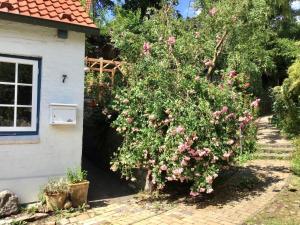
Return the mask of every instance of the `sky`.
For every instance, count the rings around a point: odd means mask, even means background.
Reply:
[[[194,0],[179,0],[179,4],[176,8],[181,14],[184,18],[188,17],[192,17],[197,15],[197,10],[196,12],[193,8],[193,4]],[[291,5],[294,10],[300,10],[300,0],[294,0]],[[118,0],[114,0],[115,2]]]

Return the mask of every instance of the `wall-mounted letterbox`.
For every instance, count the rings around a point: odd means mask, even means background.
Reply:
[[[53,125],[75,125],[76,123],[76,117],[77,105],[73,104],[64,104],[56,103],[52,103],[49,105],[50,109],[50,124]]]

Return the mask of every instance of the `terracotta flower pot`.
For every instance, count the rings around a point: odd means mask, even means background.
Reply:
[[[89,181],[84,181],[84,182],[72,184],[69,184],[69,189],[70,197],[73,207],[77,207],[87,203],[87,198],[89,185]]]
[[[65,202],[67,197],[67,193],[65,192],[61,192],[63,193],[47,194],[46,192],[45,196],[46,200],[46,205],[48,209],[49,210],[53,211],[59,209],[63,209],[64,207]]]

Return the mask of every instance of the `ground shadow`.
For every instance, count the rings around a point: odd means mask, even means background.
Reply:
[[[88,198],[90,204],[94,207],[99,207],[109,201],[115,201],[120,198],[125,198],[130,196],[136,192],[128,185],[128,183],[124,180],[120,179],[120,176],[109,171],[103,169],[96,165],[91,161],[86,158],[83,158],[82,165],[83,168],[88,171],[88,179],[90,183]]]
[[[157,201],[166,203],[167,204],[182,203],[186,205],[193,205],[199,208],[205,208],[211,206],[216,206],[221,208],[225,205],[233,203],[238,203],[244,200],[250,199],[256,196],[263,194],[270,186],[283,180],[278,174],[278,172],[283,173],[290,173],[290,171],[287,167],[272,165],[267,166],[263,165],[262,166],[256,165],[249,165],[246,167],[233,167],[221,173],[214,183],[214,194],[203,194],[195,198],[191,197],[187,197],[189,192],[189,184],[170,184],[161,195],[143,199],[142,201],[153,202]],[[274,189],[273,192],[278,192],[282,190]]]

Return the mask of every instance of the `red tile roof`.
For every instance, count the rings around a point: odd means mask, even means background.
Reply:
[[[80,0],[0,0],[0,13],[7,13],[36,18],[38,19],[42,19],[65,23],[69,24],[82,26],[92,28],[96,28],[96,26],[90,18],[84,7],[81,5]]]

